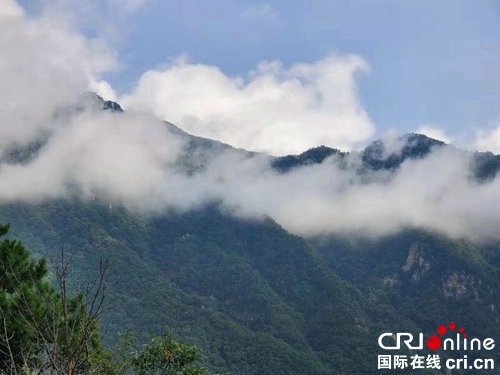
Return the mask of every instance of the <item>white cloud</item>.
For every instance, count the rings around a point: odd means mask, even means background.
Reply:
[[[113,55],[100,40],[90,40],[75,32],[62,21],[47,14],[43,18],[33,19],[21,15],[16,17],[0,17],[0,78],[1,82],[0,95],[0,130],[2,134],[0,149],[7,143],[14,141],[22,143],[30,140],[51,128],[50,118],[55,110],[66,104],[88,89],[89,83],[103,71],[113,66],[114,62]]]
[[[20,146],[42,139],[47,141],[34,159],[24,164],[0,161],[0,201],[33,200],[66,197],[75,188],[83,198],[99,195],[131,205],[147,197],[158,199],[159,190],[166,179],[164,174],[180,152],[182,141],[167,131],[163,122],[146,116],[137,117],[132,115],[120,116],[101,112],[99,103],[95,106],[91,95],[81,96],[90,88],[96,90],[107,99],[112,99],[114,95],[112,88],[100,78],[100,74],[115,65],[114,55],[102,41],[89,39],[73,29],[60,17],[61,13],[47,10],[40,17],[30,18],[21,13],[14,17],[0,17],[0,109],[0,129],[2,136],[0,147],[3,158],[12,146]]]
[[[0,17],[19,17],[23,16],[24,13],[22,9],[17,3],[16,1],[12,0],[0,0]]]
[[[489,131],[480,130],[477,134],[477,138],[474,145],[478,150],[485,151],[489,151],[500,155],[500,124],[498,126]]]
[[[374,126],[357,99],[355,73],[367,71],[368,66],[359,56],[331,56],[317,62],[296,64],[287,69],[278,62],[262,62],[244,78],[227,76],[215,66],[188,63],[185,59],[177,59],[165,68],[144,73],[133,92],[120,100],[126,108],[153,113],[193,134],[217,139],[238,147],[275,154],[297,153],[321,144],[346,149],[355,148],[364,143],[374,133]]]
[[[104,197],[112,201],[118,201],[130,207],[151,209],[164,200],[162,187],[168,179],[169,165],[174,162],[179,154],[183,144],[182,140],[169,132],[163,123],[158,120],[142,116],[123,115],[90,110],[70,118],[65,118],[33,161],[26,164],[0,164],[0,200],[6,201],[17,200],[36,200],[66,197],[77,192],[81,198]]]
[[[89,91],[94,92],[100,96],[105,100],[117,101],[117,96],[114,90],[109,83],[103,80],[98,81],[92,80],[89,84]]]
[[[455,238],[467,238],[473,240],[499,240],[500,236],[497,229],[500,222],[500,211],[498,207],[498,198],[500,191],[500,178],[482,184],[470,178],[471,155],[454,149],[435,149],[427,158],[404,162],[399,170],[392,174],[385,171],[357,173],[355,168],[341,168],[334,158],[327,159],[322,164],[298,168],[286,174],[278,174],[270,167],[268,159],[262,155],[250,158],[233,151],[225,152],[210,160],[205,160],[208,166],[204,171],[190,175],[171,173],[164,185],[162,202],[159,206],[172,207],[182,210],[193,209],[213,201],[221,202],[224,209],[231,214],[247,218],[262,218],[269,215],[291,232],[307,236],[328,233],[340,233],[370,236],[377,236],[395,233],[404,228],[413,227],[437,231]],[[355,156],[348,164],[355,167],[359,159]]]
[[[452,143],[454,139],[446,134],[444,130],[438,128],[432,125],[422,125],[417,131],[417,133],[419,133],[431,138],[447,143]]]

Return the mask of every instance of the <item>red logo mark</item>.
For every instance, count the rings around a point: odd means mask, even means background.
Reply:
[[[427,347],[432,350],[436,350],[440,347],[442,342],[440,338],[436,335],[432,335],[427,339],[426,343]],[[436,330],[439,335],[444,335],[447,331],[447,329],[445,325],[439,325]],[[456,327],[455,323],[451,322],[448,326],[449,330],[454,330]],[[458,331],[462,334],[464,332],[464,328],[460,327]],[[467,337],[467,334],[463,334],[463,338]]]

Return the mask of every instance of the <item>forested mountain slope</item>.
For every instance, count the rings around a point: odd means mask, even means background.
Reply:
[[[165,330],[202,347],[205,361],[212,369],[240,374],[370,374],[374,372],[379,351],[377,339],[382,332],[429,332],[449,320],[461,322],[477,336],[486,335],[497,338],[500,332],[499,245],[492,242],[482,245],[421,229],[408,228],[391,235],[372,237],[362,233],[301,237],[288,232],[272,219],[250,219],[233,216],[216,202],[183,213],[173,210],[151,213],[140,213],[102,199],[82,199],[71,197],[35,202],[4,203],[0,207],[0,223],[11,223],[10,235],[23,241],[33,254],[52,258],[63,245],[73,256],[72,282],[75,288],[86,284],[95,274],[99,257],[109,258],[112,268],[107,295],[108,309],[103,318],[104,341],[115,344],[118,334],[130,330],[141,339]],[[355,168],[356,175],[382,170],[391,173],[405,161],[423,158],[435,148],[450,146],[418,134],[410,134],[399,139],[400,145],[393,153],[383,141],[376,141],[360,153],[346,153],[323,146],[283,158],[267,157],[276,172],[283,174],[330,160],[342,169]],[[186,139],[187,146],[176,167],[189,174],[204,169],[206,161],[228,150],[245,158],[267,156],[235,149],[215,141],[192,136],[166,122],[171,131]],[[500,164],[499,157],[488,153],[475,153],[473,157],[473,178],[483,181],[495,177]],[[8,157],[10,163],[27,163],[43,146],[43,139],[23,149],[12,150]],[[121,108],[115,103],[97,101],[98,107],[120,114]]]

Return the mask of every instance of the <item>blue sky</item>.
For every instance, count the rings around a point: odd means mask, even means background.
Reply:
[[[81,23],[88,35],[108,33],[119,54],[121,67],[105,77],[119,93],[129,92],[144,71],[161,66],[174,57],[187,54],[193,62],[217,66],[228,75],[244,75],[262,60],[280,60],[286,67],[299,62],[314,62],[332,53],[359,55],[370,65],[370,72],[359,75],[358,92],[362,106],[376,125],[378,135],[393,129],[399,133],[414,130],[423,124],[432,124],[453,135],[470,132],[479,126],[486,128],[496,125],[500,112],[500,3],[494,0],[464,1],[359,0],[353,1],[273,1],[263,2],[214,0],[210,1],[193,0],[151,1],[124,15],[108,2],[95,1],[101,13]],[[36,11],[35,2],[25,0],[20,3],[31,12]]]

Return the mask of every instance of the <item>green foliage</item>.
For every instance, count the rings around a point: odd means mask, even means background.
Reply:
[[[38,362],[38,356],[40,349],[37,345],[39,338],[39,330],[33,325],[32,321],[41,322],[49,312],[51,303],[55,298],[53,290],[49,284],[43,280],[47,273],[45,260],[31,261],[28,252],[19,241],[5,239],[0,244],[0,314],[1,326],[0,330],[2,339],[0,343],[0,371],[11,371],[13,367],[20,368],[26,363],[30,364]],[[9,229],[8,225],[0,227],[0,235],[5,235]]]
[[[421,231],[411,230],[376,240],[351,237],[336,237],[306,241],[285,231],[271,220],[261,221],[238,220],[222,214],[214,207],[182,214],[142,216],[105,202],[49,201],[42,204],[13,204],[0,206],[0,221],[10,221],[15,232],[39,256],[46,256],[63,241],[73,254],[73,270],[69,283],[74,293],[79,288],[76,281],[96,277],[95,265],[101,253],[111,260],[112,270],[107,299],[110,308],[102,318],[105,345],[115,351],[119,333],[131,330],[137,338],[138,346],[151,344],[150,336],[166,331],[203,349],[198,363],[219,372],[230,371],[235,374],[273,375],[278,374],[317,375],[342,373],[373,374],[378,351],[377,338],[382,331],[427,332],[451,319],[468,324],[466,328],[478,335],[499,331],[498,316],[499,244],[491,244],[487,248]],[[94,370],[110,374],[123,374],[118,353],[114,361],[107,362],[114,370]],[[415,264],[403,271],[414,243],[419,252]],[[103,366],[106,361],[95,361],[96,365]],[[122,355],[128,359],[129,351]]]
[[[116,360],[104,347],[99,336],[99,323],[93,309],[99,293],[95,294],[89,305],[85,295],[80,292],[68,297],[66,286],[66,279],[69,263],[62,259],[57,272],[57,277],[61,291],[57,294],[46,280],[47,271],[44,257],[36,261],[30,260],[29,253],[19,241],[5,239],[0,244],[0,265],[3,272],[0,276],[0,317],[2,321],[2,329],[0,345],[0,373],[21,374],[51,374],[130,375],[200,375],[208,373],[206,369],[195,364],[200,351],[197,346],[185,344],[174,340],[172,336],[167,334],[162,338],[154,337],[148,345],[144,345],[141,349],[126,353],[133,343],[130,339],[125,338],[123,347]],[[5,235],[10,228],[6,226],[0,226],[0,235]]]
[[[129,360],[131,366],[135,374],[140,375],[200,375],[208,373],[206,369],[196,366],[197,357],[200,351],[195,345],[188,345],[175,341],[170,335],[166,334],[163,338],[156,337],[152,338],[150,343],[144,346],[141,350],[133,352]]]
[[[415,230],[406,230],[397,234],[375,239],[333,236],[327,239],[318,239],[311,242],[323,256],[329,267],[344,279],[358,287],[373,303],[372,318],[377,324],[379,333],[386,327],[390,327],[390,331],[419,332],[430,335],[435,333],[435,326],[452,322],[462,325],[472,334],[477,337],[499,337],[500,331],[498,305],[500,271],[499,267],[489,260],[493,252],[499,253],[498,244],[490,244],[486,247],[461,240],[452,240],[442,235]],[[468,352],[469,358],[478,354]]]

